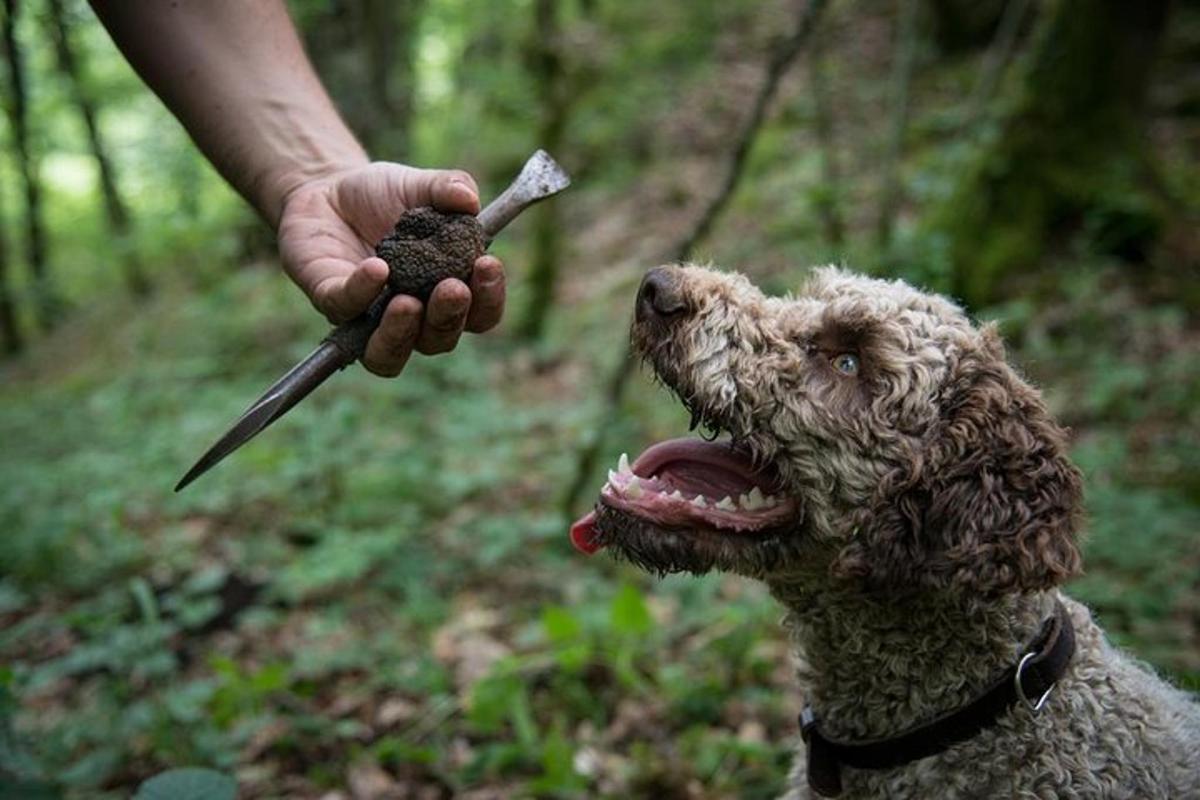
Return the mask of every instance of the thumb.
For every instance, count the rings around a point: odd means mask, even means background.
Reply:
[[[476,214],[480,211],[479,191],[477,184],[471,175],[461,170],[447,170],[413,169],[407,176],[406,194],[410,200],[408,207],[430,205],[442,211]]]

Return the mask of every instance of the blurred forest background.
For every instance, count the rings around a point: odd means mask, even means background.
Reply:
[[[352,369],[188,491],[174,496],[171,485],[255,395],[321,338],[327,327],[279,271],[270,234],[197,154],[182,130],[136,78],[81,0],[4,0],[0,141],[0,736],[0,797],[125,797],[147,777],[174,766],[205,765],[236,776],[243,798],[771,797],[782,788],[800,705],[776,608],[758,585],[725,576],[653,580],[603,557],[585,561],[567,543],[568,519],[587,508],[617,455],[686,429],[686,412],[624,360],[633,292],[645,268],[684,255],[743,271],[771,292],[787,291],[811,264],[837,262],[955,294],[979,317],[1000,320],[1015,357],[1073,431],[1074,455],[1088,478],[1087,573],[1070,590],[1091,604],[1115,639],[1187,687],[1200,688],[1200,15],[1195,2],[1097,0],[502,0],[293,0],[290,6],[330,92],[376,158],[471,169],[491,198],[537,145],[547,148],[575,174],[575,188],[518,223],[495,247],[511,268],[511,309],[499,332],[465,341],[451,357],[415,360],[394,383]]]

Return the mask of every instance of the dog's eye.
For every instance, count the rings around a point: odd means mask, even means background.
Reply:
[[[853,377],[858,375],[859,369],[859,360],[857,356],[849,353],[844,353],[838,355],[832,359],[831,363],[835,370],[847,376]]]

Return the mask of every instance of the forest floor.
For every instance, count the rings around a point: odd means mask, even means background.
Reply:
[[[0,560],[0,752],[32,782],[54,783],[73,797],[119,797],[167,765],[207,764],[237,775],[243,797],[407,798],[549,796],[752,798],[778,795],[797,739],[799,701],[779,611],[760,585],[728,576],[652,578],[603,557],[584,559],[570,548],[561,496],[600,414],[604,379],[623,356],[633,291],[642,272],[668,254],[721,170],[721,137],[743,108],[713,99],[738,95],[757,78],[755,61],[731,55],[724,81],[696,89],[705,115],[678,115],[658,130],[658,159],[631,186],[579,188],[565,223],[574,233],[569,270],[544,344],[525,346],[502,333],[464,341],[452,357],[414,360],[401,378],[387,383],[352,368],[183,494],[170,493],[177,477],[247,403],[323,335],[325,328],[271,264],[248,265],[202,286],[179,277],[141,308],[115,296],[81,309],[71,323],[0,374]],[[1057,290],[980,313],[1001,320],[1015,357],[1072,431],[1074,456],[1086,474],[1090,515],[1085,574],[1069,590],[1092,605],[1114,639],[1185,685],[1200,689],[1200,330],[1195,313],[1151,292],[1123,265],[1062,256]],[[812,218],[820,165],[804,111],[808,73],[801,68],[785,84],[778,117],[756,147],[746,182],[703,253],[781,292],[831,253]],[[687,414],[645,376],[637,377],[605,441],[593,486],[621,454],[686,430]],[[857,54],[862,86],[885,86],[887,69],[870,44],[887,26],[871,18],[837,23],[832,38]],[[851,240],[872,225],[871,159],[845,165]],[[883,90],[860,89],[838,124],[852,132],[883,107]],[[499,249],[515,267],[513,311],[521,310],[520,246]],[[924,177],[920,147],[906,169]],[[921,89],[931,98],[944,89],[944,77]],[[859,140],[856,152],[878,153],[878,142]],[[936,128],[936,120],[917,115],[916,129]]]

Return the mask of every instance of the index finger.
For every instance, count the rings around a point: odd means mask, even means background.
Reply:
[[[335,270],[315,284],[310,294],[313,304],[332,321],[339,322],[350,319],[365,311],[387,282],[389,272],[386,262],[377,257],[370,257],[363,261],[348,274]]]

